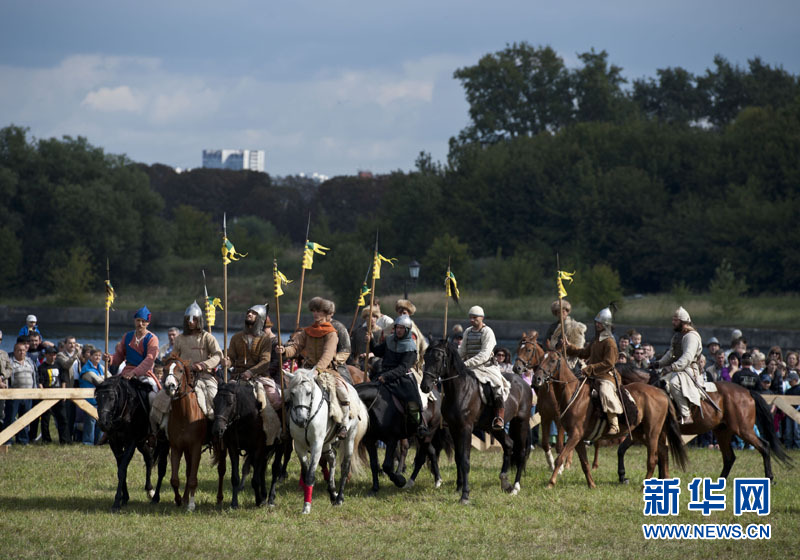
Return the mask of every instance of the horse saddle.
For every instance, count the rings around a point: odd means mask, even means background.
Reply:
[[[346,366],[347,365],[340,364],[336,366],[336,370],[341,377],[348,383],[351,385],[354,385],[352,378]]]
[[[494,393],[491,384],[487,383],[480,383],[481,390],[479,392],[481,400],[485,405],[494,402]]]

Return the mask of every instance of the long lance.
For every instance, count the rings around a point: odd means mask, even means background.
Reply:
[[[376,231],[376,237],[372,269],[372,274],[370,300],[369,312],[368,316],[366,336],[365,361],[364,368],[366,379],[369,379],[369,361],[370,343],[372,332],[372,321],[374,305],[375,287],[376,283],[375,272],[376,264],[378,261],[378,240],[379,232]]]
[[[445,308],[444,317],[443,336],[443,340],[447,340],[447,328],[448,320],[449,298],[446,289],[445,292]],[[448,260],[448,264],[446,280],[446,287],[447,289],[448,285],[447,282],[450,282],[451,265],[449,256]]]
[[[205,297],[204,308],[208,307],[209,302],[209,298],[208,294],[207,289],[206,277],[204,269],[202,269],[203,280],[204,284],[204,293]],[[211,335],[212,332],[212,327],[210,323],[208,323],[208,315],[206,318],[208,331]]]
[[[349,333],[352,338],[354,332],[360,308],[359,301],[363,298],[362,294],[359,294],[359,299],[358,297],[353,319],[351,325]],[[362,286],[366,286],[367,280],[368,282],[370,272],[372,265],[370,265],[365,275],[364,282],[363,280]]]
[[[224,318],[223,339],[224,371],[224,382],[228,383],[228,369],[227,365],[228,361],[228,293],[227,266],[226,259],[223,258],[223,307],[224,305],[223,314]],[[226,213],[223,213],[223,230],[224,238],[227,238]]]
[[[281,348],[282,344],[280,320],[280,316],[279,297],[277,291],[278,282],[280,282],[277,276],[277,259],[273,258],[273,279],[276,310],[276,322],[278,347]],[[283,362],[282,352],[279,352],[279,361],[280,377],[281,395],[285,394]],[[286,432],[285,404],[281,409],[282,434]]]
[[[300,319],[302,303],[303,289],[304,287],[305,267],[301,265],[301,275],[297,308],[296,317],[295,327],[294,331],[296,332],[299,328],[300,324]],[[310,224],[311,214],[309,211],[307,226],[307,231],[303,251],[305,251],[309,242]]]
[[[563,302],[561,294],[561,290],[560,289],[558,294],[559,298],[559,314],[561,326],[561,331],[562,351],[565,358],[566,358],[566,339],[564,321],[563,313],[562,308]],[[559,254],[557,252],[557,278],[560,278],[560,271],[561,271]],[[544,343],[547,344],[547,341]]]
[[[108,302],[108,294],[107,296],[105,314],[105,319],[104,356],[108,356],[109,344],[109,338],[110,316],[110,305]],[[108,362],[106,361],[105,365],[104,376],[107,379],[110,375]],[[110,267],[109,260],[107,257],[107,281],[110,285]]]

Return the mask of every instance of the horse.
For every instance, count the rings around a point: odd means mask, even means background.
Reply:
[[[198,404],[194,388],[194,377],[189,363],[173,356],[164,362],[165,375],[164,388],[172,400],[169,422],[167,427],[170,450],[172,473],[170,481],[174,491],[176,506],[184,505],[191,513],[196,507],[194,496],[198,483],[197,476],[203,444],[206,438],[208,422]],[[182,499],[179,491],[180,483],[180,463],[183,455],[186,465],[186,484]]]
[[[597,409],[590,395],[590,387],[576,377],[568,366],[565,358],[558,352],[552,351],[545,354],[534,375],[534,385],[539,386],[546,384],[552,385],[556,399],[562,411],[562,422],[568,434],[566,445],[556,459],[555,466],[547,487],[554,488],[565,455],[573,449],[577,451],[589,488],[596,488],[587,459],[585,439],[593,438],[598,429],[598,424],[605,415]],[[674,409],[666,393],[644,383],[630,383],[626,388],[635,402],[638,410],[637,418],[627,418],[632,439],[644,444],[647,449],[647,479],[651,478],[657,463],[659,468],[659,478],[669,478],[667,441],[674,460],[684,470],[688,459],[681,437]]]
[[[455,347],[443,340],[430,345],[424,356],[424,371],[421,386],[423,392],[429,392],[437,381],[441,381],[442,393],[442,416],[447,423],[455,445],[457,472],[457,490],[461,491],[461,505],[469,504],[469,478],[472,429],[478,428],[491,432],[499,441],[503,449],[503,461],[500,474],[501,488],[514,495],[520,491],[520,480],[529,452],[529,425],[532,396],[530,387],[517,375],[505,375],[511,383],[511,389],[505,404],[505,417],[510,426],[508,433],[492,431],[491,425],[494,417],[494,412],[491,405],[487,406],[480,397],[483,390],[474,373],[465,366]],[[514,485],[509,484],[507,472],[512,461],[517,468]]]
[[[379,490],[379,473],[381,469],[397,487],[405,487],[408,481],[401,473],[399,464],[397,471],[394,466],[398,444],[403,440],[415,437],[417,432],[408,428],[404,412],[395,403],[395,399],[386,387],[378,381],[361,384],[355,387],[360,399],[367,408],[369,416],[369,428],[361,443],[368,453],[373,483],[369,495],[376,496]],[[425,411],[430,434],[423,438],[418,438],[419,443],[415,460],[414,480],[426,458],[431,458],[435,481],[441,486],[441,479],[438,469],[438,455],[433,451],[429,453],[429,446],[441,421],[441,407],[429,406]],[[384,461],[379,469],[378,450],[378,441],[384,442],[386,447]],[[438,399],[438,391],[434,388],[433,393]]]
[[[736,459],[731,440],[735,434],[759,451],[763,459],[764,476],[774,482],[771,462],[772,456],[787,467],[792,467],[792,461],[774,431],[773,416],[768,405],[761,395],[732,382],[718,381],[713,383],[718,390],[707,393],[719,409],[711,406],[706,400],[701,401],[701,407],[691,406],[693,423],[680,425],[680,432],[685,435],[697,435],[713,431],[719,444],[719,448],[723,456],[723,466],[720,477],[727,478]],[[633,368],[625,373],[628,378],[639,377],[654,385],[659,382],[657,375],[646,370]],[[632,444],[626,440],[621,445],[618,452],[618,470],[621,483],[625,475],[624,454]],[[755,433],[754,426],[758,426],[761,438]]]
[[[439,468],[439,455],[443,449],[448,457],[452,459],[453,441],[449,431],[441,415],[442,398],[438,391],[434,389],[436,400],[429,403],[422,415],[429,429],[430,435],[423,437],[416,436],[417,449],[414,460],[414,468],[405,485],[405,489],[415,486],[415,479],[427,460],[430,464],[430,469],[434,479],[434,488],[441,488],[442,480]]]
[[[231,463],[231,475],[232,495],[231,508],[238,508],[238,494],[244,487],[244,476],[239,476],[239,459],[240,453],[246,454],[245,462],[253,467],[252,485],[254,493],[256,506],[262,505],[267,497],[265,475],[267,460],[267,448],[257,401],[253,389],[249,384],[233,381],[220,386],[214,400],[215,417],[212,426],[212,439],[214,447],[213,463],[218,466],[218,481],[217,504],[221,504],[223,500],[223,484],[226,467],[225,454],[228,453]]]
[[[121,376],[115,376],[105,380],[96,389],[96,395],[99,427],[107,434],[109,445],[116,459],[118,484],[111,512],[117,512],[130,501],[127,485],[127,469],[137,448],[144,458],[146,471],[145,489],[154,504],[159,502],[161,485],[166,469],[168,443],[162,439],[157,442],[154,450],[147,443],[149,436],[149,419],[150,406],[148,394],[151,386],[136,379],[129,380]],[[157,481],[155,490],[151,483],[151,472],[155,460],[157,464]]]
[[[536,409],[539,414],[541,430],[540,445],[545,455],[548,467],[552,471],[554,467],[554,459],[549,439],[549,431],[551,423],[555,422],[557,432],[556,437],[556,453],[560,454],[564,446],[564,429],[560,420],[560,412],[552,389],[548,384],[535,389],[537,397]],[[511,370],[516,374],[521,375],[527,370],[531,375],[541,361],[545,353],[544,349],[538,343],[536,330],[529,333],[524,331],[516,351],[516,357]],[[572,461],[571,452],[566,458],[562,471],[566,468],[570,468]]]
[[[287,402],[290,432],[301,466],[300,486],[304,492],[303,514],[310,514],[316,470],[320,460],[324,456],[323,472],[328,485],[329,497],[333,505],[342,505],[344,498],[344,487],[352,468],[357,469],[360,465],[358,455],[354,456],[354,450],[366,433],[368,426],[368,415],[355,390],[351,385],[347,385],[350,402],[351,418],[344,419],[347,435],[345,439],[337,442],[334,422],[328,415],[329,407],[326,398],[315,379],[316,369],[301,369],[285,374],[289,381]],[[342,455],[339,485],[337,490],[335,484],[335,462],[337,446]]]

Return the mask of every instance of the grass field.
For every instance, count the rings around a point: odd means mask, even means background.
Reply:
[[[671,472],[683,481],[679,517],[644,518],[642,484],[645,451],[637,446],[629,451],[627,464],[631,485],[616,484],[616,450],[604,447],[595,479],[599,488],[588,491],[578,464],[564,474],[553,491],[545,488],[548,475],[541,451],[534,451],[523,479],[522,493],[515,497],[500,492],[497,475],[501,458],[497,452],[473,452],[471,505],[460,507],[455,489],[455,466],[444,460],[444,485],[437,491],[428,472],[422,472],[413,490],[383,487],[379,498],[366,497],[370,484],[366,470],[350,481],[344,506],[333,509],[321,484],[316,488],[313,512],[308,516],[301,516],[302,496],[297,487],[299,468],[296,458],[291,459],[289,480],[279,488],[275,510],[254,507],[249,483],[239,510],[215,507],[216,473],[207,454],[202,457],[197,511],[191,515],[173,505],[168,473],[161,505],[150,506],[143,491],[144,469],[140,456],[135,457],[129,476],[131,501],[122,514],[109,514],[116,483],[116,470],[109,447],[88,448],[81,446],[14,446],[0,457],[0,558],[395,558],[658,558],[662,560],[696,558],[797,558],[800,509],[798,471],[775,467],[778,484],[772,487],[771,515],[759,518],[755,513],[733,516],[732,482],[726,490],[727,509],[706,517],[688,510],[688,481],[695,476],[717,476],[722,462],[718,451],[691,448],[689,472]],[[641,527],[644,522],[683,523],[770,523],[771,541],[645,541]],[[753,451],[740,451],[732,476],[762,476],[761,458]],[[229,478],[226,482],[226,504],[230,501]],[[800,453],[792,452],[795,462],[800,463]]]

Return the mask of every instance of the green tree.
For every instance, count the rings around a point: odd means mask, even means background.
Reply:
[[[709,284],[709,289],[712,307],[718,316],[725,319],[734,319],[738,317],[741,311],[742,302],[741,297],[746,292],[748,287],[745,278],[736,275],[731,264],[727,259],[723,259],[715,271],[714,277]]]
[[[575,119],[579,122],[604,121],[617,121],[623,116],[626,110],[627,100],[621,86],[628,81],[622,76],[622,68],[608,63],[608,53],[604,50],[598,53],[593,48],[589,51],[579,54],[578,58],[583,62],[583,67],[577,69],[570,75],[575,105]]]
[[[542,261],[538,254],[524,248],[520,248],[510,258],[503,258],[500,254],[494,259],[486,277],[487,287],[499,289],[502,294],[507,297],[523,297],[540,293],[544,282]]]
[[[592,312],[598,311],[614,301],[619,308],[622,300],[622,294],[618,272],[606,264],[598,264],[585,271],[580,271],[575,276],[575,281],[568,290],[569,294],[575,302],[584,305]]]
[[[445,233],[433,240],[421,262],[422,270],[426,271],[426,278],[434,280],[432,283],[437,285],[443,282],[447,269],[448,263],[460,286],[469,283],[470,279],[465,278],[466,266],[469,260],[469,253],[467,244],[459,242],[458,237]]]
[[[176,255],[181,257],[188,258],[211,254],[213,248],[217,245],[221,245],[221,241],[216,242],[216,230],[209,214],[187,205],[180,205],[174,211],[174,223],[176,231],[173,247]],[[242,250],[247,254],[246,248]],[[233,242],[239,242],[235,238]]]
[[[13,232],[5,225],[0,228],[0,254],[2,257],[3,264],[0,268],[0,288],[5,289],[11,288],[16,286],[20,280],[19,272],[22,260],[22,254],[19,242]]]
[[[56,266],[51,269],[49,277],[53,290],[59,301],[69,304],[76,304],[85,301],[95,279],[92,269],[90,253],[86,248],[80,246],[71,249],[65,262],[60,266]]]
[[[323,274],[326,286],[334,292],[337,309],[344,311],[354,309],[364,278],[364,274],[372,258],[371,254],[363,244],[349,241],[336,244],[320,263],[319,268]],[[317,266],[315,262],[315,270]]]

